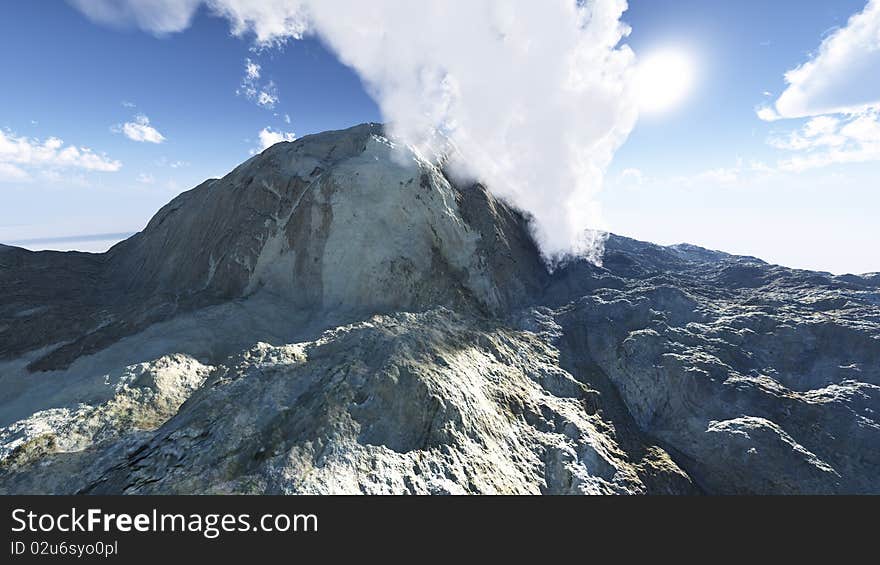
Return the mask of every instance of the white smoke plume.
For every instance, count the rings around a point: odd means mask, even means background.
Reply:
[[[457,170],[481,180],[497,195],[505,197],[534,216],[539,241],[546,256],[572,250],[595,256],[601,240],[584,229],[602,227],[596,196],[601,187],[604,170],[633,127],[638,112],[630,84],[635,55],[622,42],[630,30],[620,19],[627,7],[626,0],[418,0],[202,0],[211,12],[229,19],[234,35],[252,34],[258,46],[274,46],[309,35],[317,36],[361,77],[395,135],[423,150],[443,151],[437,141],[447,137],[462,155]],[[73,0],[74,5],[94,20],[106,23],[137,25],[158,34],[185,29],[201,3],[197,0],[177,3],[175,10],[167,10],[168,0]]]

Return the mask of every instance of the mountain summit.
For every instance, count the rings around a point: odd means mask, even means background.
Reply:
[[[34,319],[14,315],[8,321],[11,340],[0,345],[0,355],[20,354],[39,345],[67,342],[32,363],[32,370],[62,369],[82,353],[91,353],[122,337],[177,313],[228,300],[269,292],[286,305],[317,312],[351,315],[419,309],[439,304],[496,313],[525,302],[539,292],[548,277],[523,215],[495,199],[481,186],[455,187],[441,168],[406,148],[396,148],[378,124],[364,124],[344,131],[328,132],[278,144],[242,164],[222,179],[212,179],[182,194],[160,210],[142,232],[115,246],[106,255],[35,253],[10,248],[5,251],[3,285],[7,303],[54,305],[43,309],[38,337],[32,331]],[[67,279],[60,290],[58,278]]]
[[[841,276],[793,270],[690,245],[664,247],[609,235],[601,267],[573,257],[549,272],[531,235],[528,217],[474,183],[463,184],[448,176],[443,166],[390,139],[377,123],[276,144],[228,173],[180,195],[158,212],[144,230],[103,254],[36,252],[0,245],[0,492],[14,493],[880,493],[880,279],[876,276]]]

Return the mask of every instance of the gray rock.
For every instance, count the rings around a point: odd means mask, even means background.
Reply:
[[[165,205],[143,231],[104,254],[38,252],[0,246],[0,492],[91,493],[880,493],[880,283],[876,274],[838,276],[795,270],[686,244],[665,247],[609,235],[601,266],[566,257],[548,270],[530,234],[528,218],[478,185],[456,184],[437,163],[386,137],[381,125],[368,124],[273,146],[220,179],[209,180]]]

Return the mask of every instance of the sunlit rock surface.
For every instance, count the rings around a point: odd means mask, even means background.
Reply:
[[[368,124],[273,146],[220,179],[209,180],[163,207],[143,231],[104,254],[37,252],[0,246],[0,493],[671,493],[879,493],[880,478],[880,277],[798,271],[688,245],[663,247],[609,235],[601,267],[572,258],[549,271],[531,237],[527,218],[478,186],[457,182],[437,163],[386,137],[380,125]]]

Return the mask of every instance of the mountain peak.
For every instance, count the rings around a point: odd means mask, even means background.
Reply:
[[[112,260],[120,262],[116,272],[132,286],[144,283],[150,292],[163,291],[183,295],[206,293],[224,297],[245,296],[265,289],[303,306],[325,309],[385,310],[422,308],[434,304],[456,304],[472,301],[492,311],[525,297],[524,285],[498,284],[494,254],[503,253],[523,261],[523,270],[540,270],[540,257],[528,234],[525,219],[477,184],[458,188],[437,164],[426,161],[414,151],[387,138],[381,124],[363,124],[344,130],[321,133],[274,145],[242,164],[222,179],[210,181],[178,197],[161,210],[143,232],[114,250]],[[526,283],[541,274],[523,273]]]
[[[167,492],[349,493],[353,492],[662,493],[802,493],[879,492],[880,337],[880,289],[875,278],[798,271],[690,245],[662,246],[609,234],[601,266],[570,257],[549,273],[530,234],[528,218],[479,185],[455,183],[441,166],[391,138],[375,123],[275,144],[226,175],[181,194],[158,212],[143,231],[102,254],[35,252],[3,247],[0,259],[0,492],[128,493]]]
[[[46,369],[63,366],[84,351],[94,350],[169,315],[223,301],[267,292],[291,307],[346,316],[403,310],[419,310],[438,305],[496,313],[525,302],[540,291],[548,276],[524,215],[493,196],[480,184],[456,185],[439,165],[428,161],[407,146],[386,137],[382,124],[366,123],[343,130],[320,133],[273,145],[221,178],[209,180],[178,196],[156,213],[144,230],[95,258],[74,254],[67,259],[92,273],[93,288],[80,289],[76,308],[83,325],[50,325],[40,343],[11,344],[13,349],[75,339],[32,367]],[[54,300],[49,293],[26,296],[30,300]],[[82,334],[91,324],[96,327],[83,344]]]

